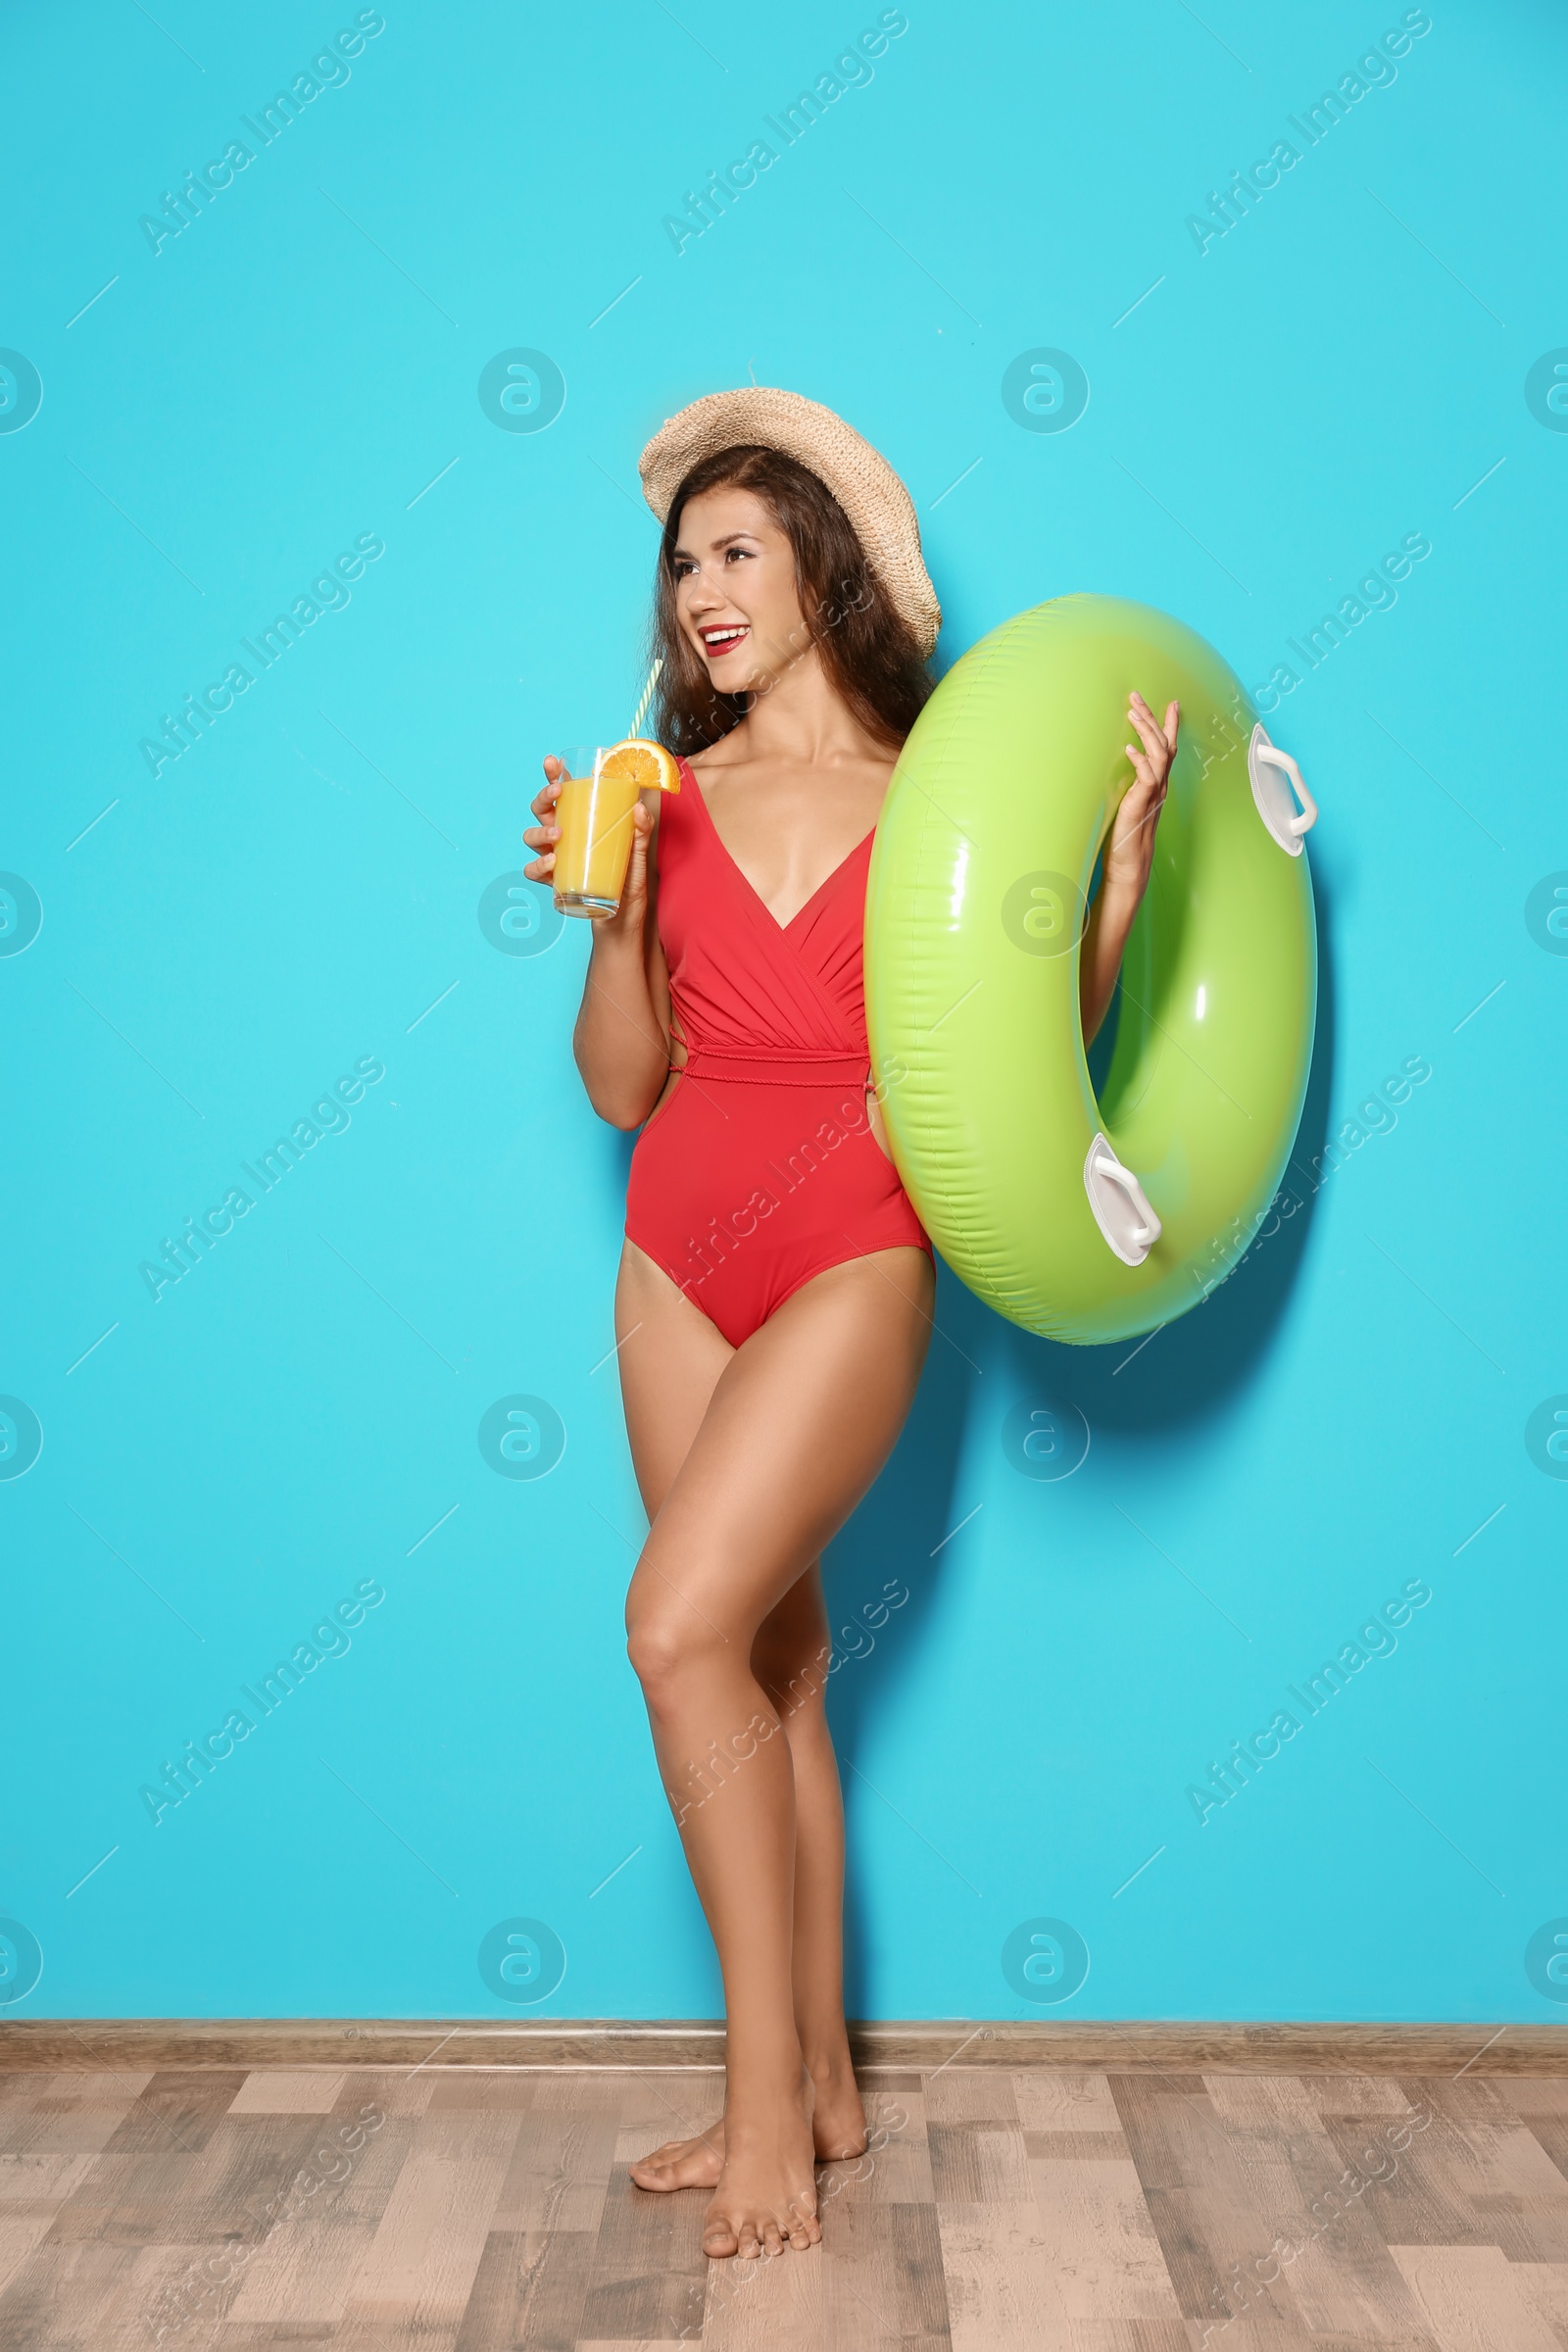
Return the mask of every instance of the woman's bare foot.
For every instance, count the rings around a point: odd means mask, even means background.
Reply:
[[[866,2151],[867,2133],[862,2102],[847,2058],[840,2066],[811,2077],[813,2098],[811,2118],[814,2156],[817,2163],[857,2158]],[[690,2187],[713,2188],[718,2183],[724,2163],[725,2130],[722,2118],[705,2133],[688,2138],[668,2140],[629,2167],[630,2179],[647,2191],[668,2191]]]
[[[863,2104],[847,2058],[841,2066],[812,2076],[812,2131],[815,2155],[820,2163],[859,2157],[867,2147],[867,2132]]]
[[[724,2130],[722,2120],[702,2135],[667,2141],[629,2167],[630,2180],[645,2190],[667,2191],[691,2187],[712,2188],[717,2184],[723,2169]]]
[[[804,2104],[790,2099],[771,2113],[750,2118],[729,2117],[723,2170],[704,2220],[703,2250],[710,2259],[774,2257],[789,2248],[804,2252],[819,2241],[821,2235],[812,2167],[813,2151]]]

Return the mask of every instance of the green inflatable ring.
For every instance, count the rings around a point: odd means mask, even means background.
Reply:
[[[1271,745],[1235,675],[1195,632],[1147,606],[1089,595],[1058,599],[1018,615],[972,648],[940,684],[904,746],[878,826],[868,879],[865,936],[866,1006],[871,1056],[895,1163],[925,1227],[955,1271],[986,1302],[1031,1332],[1078,1345],[1119,1341],[1159,1327],[1202,1298],[1246,1251],[1278,1186],[1299,1123],[1315,1029],[1316,955],[1312,890],[1302,838],[1316,813],[1294,761]],[[1157,714],[1177,699],[1181,727],[1148,892],[1126,948],[1114,1052],[1097,1102],[1086,1060],[1078,1005],[1078,945],[1099,851],[1133,771],[1125,755],[1127,695],[1135,686]]]

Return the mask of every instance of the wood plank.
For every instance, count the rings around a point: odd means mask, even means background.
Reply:
[[[1121,2122],[1103,2071],[1064,2066],[1018,2071],[1013,2080],[1015,2109],[1026,2132],[1112,2132],[1121,2136]]]
[[[1330,2209],[1336,2201],[1348,2212],[1373,2199],[1385,2242],[1466,2245],[1493,2242],[1466,2203],[1466,2190],[1475,2178],[1474,2166],[1461,2146],[1443,2158],[1433,2134],[1442,2130],[1436,2119],[1422,2131],[1388,2118],[1395,2130],[1410,2130],[1413,2135],[1408,2148],[1390,2148],[1381,2119],[1324,2117],[1324,2127],[1338,2158],[1338,2175],[1322,2192]],[[1368,2184],[1359,2192],[1357,2180]]]
[[[1201,2079],[1164,2081],[1140,2075],[1111,2076],[1111,2088],[1182,2317],[1200,2333],[1206,2327],[1225,2328],[1244,2319],[1249,2351],[1279,2352],[1313,2340],[1281,2279],[1265,2285],[1256,2272],[1279,2233],[1281,2209],[1294,2213],[1299,2202],[1294,2183],[1259,2196],[1237,2145],[1240,2127],[1225,2128],[1216,2116]]]
[[[826,2263],[820,2246],[800,2254],[791,2248],[776,2257],[710,2262],[702,2313],[701,2342],[705,2352],[818,2352],[826,2339],[823,2305]]]
[[[1031,2161],[1127,2162],[1130,2154],[1123,2132],[1080,2132],[1053,2131],[1024,2132],[1025,2150]]]
[[[869,2144],[861,2158],[824,2166],[818,2172],[819,2211],[822,2229],[822,2278],[819,2344],[856,2352],[863,2342],[870,2352],[934,2352],[949,2345],[947,2302],[922,2094],[866,2092]]]
[[[494,2230],[488,2234],[455,2346],[455,2352],[575,2352],[596,2232],[563,2227],[547,2230]]]
[[[17,2199],[0,2206],[0,2291],[18,2275],[26,2261],[47,2236],[57,2212],[57,2203],[53,2200],[40,2201]],[[79,2164],[82,2159],[68,2160]]]
[[[1027,2208],[1034,2197],[1029,2163],[1012,2076],[992,2071],[966,2073],[955,2068],[929,2078],[925,2099],[926,2137],[935,2196],[940,2213],[967,2205]]]
[[[100,2352],[99,2321],[125,2289],[137,2260],[137,2247],[102,2240],[57,2243],[47,2240],[36,2249],[0,2295],[0,2341],[8,2352]]]
[[[0,2152],[34,2155],[103,2151],[152,2078],[149,2073],[118,2078],[96,2072],[90,2075],[17,2076],[9,2079],[31,2093],[7,2103],[0,2121]]]
[[[532,2085],[531,2106],[541,2112],[620,2114],[625,2101],[647,2078],[656,2087],[662,2078],[666,2090],[673,2086],[680,2096],[694,2081],[710,2083],[712,2090],[701,2093],[722,2099],[723,2080],[721,2072],[661,2068],[645,2070],[557,2069],[536,2072],[527,2078]]]
[[[1549,2119],[1525,2120],[1500,2094],[1502,2086],[1467,2078],[1456,2082],[1422,2085],[1430,2107],[1451,2124],[1476,2160],[1484,2179],[1475,2205],[1483,2224],[1503,2213],[1516,2221],[1536,2259],[1548,2264],[1568,2263],[1568,2180],[1564,2167],[1546,2141],[1553,2132]],[[1510,2248],[1501,2231],[1494,2231],[1495,2241],[1516,2261],[1533,2258]],[[1559,2149],[1568,2141],[1567,2129],[1558,2137]]]
[[[1487,2087],[1472,2081],[1465,2083],[1410,2083],[1412,2105],[1426,2101],[1434,2120],[1396,2159],[1396,2171],[1375,2190],[1382,2227],[1389,2242],[1460,2246],[1495,2244],[1513,2261],[1568,2260],[1568,2184],[1533,2132]],[[1369,2173],[1368,2148],[1382,2148],[1383,2139],[1371,2140],[1366,2118],[1351,2126],[1329,2118],[1324,2122],[1347,2163]]]
[[[1462,2131],[1477,2127],[1489,2129],[1514,2129],[1519,2121],[1516,2108],[1504,2094],[1505,2084],[1471,2076],[1460,2078],[1424,2078],[1409,2086],[1410,2102],[1448,2120]]]
[[[1536,2112],[1521,2117],[1527,2128],[1561,2175],[1568,2179],[1568,2116],[1543,2112]]]
[[[1025,2190],[1032,2190],[1029,2157],[1020,2126],[997,2124],[947,2124],[927,2122],[927,2137],[936,2202],[943,2211],[967,2204],[1023,2205]]]
[[[1512,2277],[1563,2346],[1568,2347],[1568,2266],[1516,2264],[1512,2266]]]
[[[1076,2318],[1068,2320],[1064,2341],[1065,2352],[1191,2352],[1192,2340],[1185,2326],[1179,2321]],[[1315,2346],[1313,2352],[1323,2352],[1323,2348]]]
[[[215,2331],[221,2328],[236,2287],[233,2278],[212,2278],[205,2267],[221,2257],[214,2248],[182,2244],[172,2239],[140,2250],[119,2291],[96,2314],[88,2342],[91,2352],[154,2352],[160,2342],[166,2352],[206,2352]],[[63,2319],[71,2327],[67,2311],[57,2315],[57,2327]],[[74,2345],[74,2335],[67,2332],[64,2341]],[[50,2337],[51,2352],[61,2338]]]
[[[528,2112],[522,2116],[507,2173],[490,2223],[491,2233],[568,2232],[590,2240],[597,2237],[608,2182],[614,2164],[618,2124],[614,2116]]]
[[[388,2117],[372,2132],[367,2124],[365,2145],[349,2152],[354,2167],[347,2180],[277,2213],[269,2234],[251,2256],[228,2317],[237,2325],[336,2327],[342,2316],[351,2283],[368,2254],[401,2171],[415,2143],[419,2122],[412,2117]]]
[[[1250,2254],[1227,2256],[1225,2298],[1238,2308],[1261,2287],[1304,2324],[1315,2347],[1328,2343],[1420,2346],[1431,2352],[1430,2341],[1404,2280],[1383,2241],[1375,2167],[1391,2175],[1398,2161],[1382,2138],[1366,2158],[1367,2170],[1348,2174],[1328,2124],[1300,2095],[1302,2084],[1260,2079],[1230,2079],[1219,2106],[1231,2153],[1258,2223],[1275,2230],[1267,2244],[1258,2239]],[[1396,2119],[1359,2117],[1344,2125],[1357,2146]]]
[[[1440,2352],[1560,2352],[1557,2336],[1515,2277],[1506,2256],[1495,2246],[1468,2247],[1396,2244],[1391,2247]]]
[[[1498,2085],[1500,2095],[1515,2112],[1532,2118],[1538,2115],[1568,2117],[1568,2081],[1542,2076],[1501,2082]]]
[[[24,2209],[46,2205],[52,2210],[66,2198],[91,2168],[94,2153],[32,2152],[0,2155],[0,2214],[17,2219]]]
[[[1251,2292],[1267,2278],[1275,2301],[1300,2318],[1315,2345],[1326,2340],[1417,2346],[1427,2340],[1405,2282],[1386,2251],[1373,2182],[1360,2198],[1332,2193],[1344,2171],[1342,2153],[1303,2078],[1206,2077],[1212,2109],[1224,2127],[1251,2210],[1264,2231],[1248,2254],[1226,2256],[1241,2265],[1241,2291]],[[1393,2118],[1341,2119],[1349,2143],[1360,2147]],[[1382,2138],[1368,2165],[1390,2169],[1395,2160]]]
[[[488,2068],[443,2068],[436,2066],[428,2070],[432,2083],[427,2112],[481,2109],[491,2113],[506,2110],[532,2112],[540,2105],[541,2075],[536,2071]],[[573,2102],[573,2112],[579,2111],[580,2103]]]
[[[228,2111],[230,2116],[270,2114],[330,2115],[345,2083],[344,2069],[258,2069],[247,2076]]]
[[[1028,2204],[978,2204],[937,2208],[953,2352],[1053,2352],[1069,2344],[1069,2323],[1060,2288],[1051,2266],[1052,2237],[1032,2198]]]
[[[1342,2117],[1402,2115],[1408,2110],[1408,2099],[1398,2078],[1351,2074],[1306,2074],[1296,2077],[1308,2096],[1320,2113]],[[1568,2081],[1561,2086],[1568,2095]]]
[[[49,2235],[63,2204],[94,2162],[92,2154],[55,2154],[0,2158],[0,2291],[19,2275],[24,2264]]]
[[[1015,2086],[1010,2075],[990,2070],[940,2069],[926,2079],[924,2090],[927,2125],[999,2124],[1010,2130],[1021,2130]]]
[[[1281,2283],[1271,2290],[1300,2316],[1315,2352],[1324,2344],[1376,2345],[1390,2352],[1436,2352],[1434,2341],[1404,2278],[1376,2230],[1376,2213],[1357,2213],[1351,2221],[1315,2225],[1301,2236],[1287,2229],[1268,2251],[1263,2278],[1279,2264]]]
[[[701,2248],[702,2218],[708,2200],[701,2192],[663,2194],[637,2190],[622,2160],[615,2162],[609,2178],[591,2259],[581,2326],[584,2339],[674,2340],[695,2341],[701,2331],[710,2265]],[[629,2077],[622,2077],[623,2095],[635,2114],[644,2087]]]
[[[347,2352],[385,2352],[386,2341],[451,2341],[461,2325],[484,2250],[490,2222],[522,2119],[516,2114],[468,2114],[425,2115],[397,2177],[372,2241],[355,2271],[335,2341]]]
[[[855,2187],[859,2202],[859,2191],[868,2187],[875,2203],[932,2204],[935,2196],[923,2098],[919,2092],[885,2093],[867,2090],[862,2092],[868,2131],[867,2150],[860,2159],[823,2166],[818,2172],[819,2197],[824,2215],[832,2198]]]
[[[842,2196],[823,2206],[823,2342],[840,2346],[947,2347],[951,2341],[948,2295],[938,2216],[934,2205],[879,2194],[879,2175],[848,2184]]]
[[[1065,2316],[1074,2327],[1094,2321],[1137,2321],[1179,2331],[1183,2316],[1131,2155],[1124,2153],[1117,2159],[1085,2161],[1056,2156],[1030,2160],[1034,2190],[1053,2272]]]
[[[46,2242],[59,2245],[96,2241],[133,2247],[153,2244],[169,2233],[169,2216],[181,2199],[186,2181],[201,2161],[200,2154],[118,2155],[107,2153],[92,2157],[89,2168],[61,2204]]]
[[[419,2121],[428,2111],[441,2079],[433,2069],[349,2070],[332,2113],[340,2121],[361,2121],[368,2132],[376,2119]]]
[[[1318,2131],[1321,2112],[1299,2077],[1234,2076],[1211,2071],[1202,2078],[1210,2111],[1223,2125],[1235,2124],[1254,2132]]]
[[[212,2069],[156,2072],[132,2104],[118,2130],[106,2144],[106,2154],[131,2156],[164,2154],[177,2149],[190,2156],[203,2149],[244,2083],[243,2073]]]
[[[140,2250],[118,2295],[97,2316],[92,2334],[92,2352],[149,2352],[160,2343],[172,2352],[205,2352],[212,2333],[221,2325],[238,2289],[246,2249],[180,2241],[178,2219],[172,2217],[164,2237]]]
[[[276,2113],[224,2119],[183,2183],[176,2233],[187,2243],[259,2246],[266,2240],[281,2214],[303,2211],[352,2172],[353,2155],[335,2139],[332,2118]]]
[[[334,2331],[331,2328],[319,2325],[294,2325],[263,2326],[229,2321],[220,2325],[201,2352],[267,2352],[302,2344],[329,2342]]]

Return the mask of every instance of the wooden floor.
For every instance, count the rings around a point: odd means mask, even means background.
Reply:
[[[126,2352],[160,2343],[189,2352],[319,2343],[351,2352],[618,2352],[682,2345],[844,2352],[1186,2351],[1208,2342],[1234,2352],[1378,2347],[1419,2352],[1563,2352],[1568,2345],[1568,2081],[1116,2073],[1050,2066],[1011,2072],[953,2064],[928,2073],[866,2072],[872,2154],[822,2173],[824,2246],[768,2263],[706,2265],[699,2249],[701,2195],[647,2196],[630,2187],[626,2162],[653,2142],[714,2120],[720,2082],[714,2073],[355,2069],[0,2075],[0,2346],[6,2352]]]

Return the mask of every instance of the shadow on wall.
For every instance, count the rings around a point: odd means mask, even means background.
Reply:
[[[954,1527],[957,1471],[970,1413],[983,1414],[979,1366],[990,1336],[983,1327],[997,1319],[939,1262],[936,1325],[913,1408],[888,1465],[824,1559],[824,1581],[836,1664],[828,1684],[828,1710],[843,1782],[847,1817],[884,1800],[859,1772],[866,1724],[888,1701],[929,1620],[945,1561],[957,1554],[940,1547]],[[862,1892],[852,1855],[845,1887],[846,1999],[849,2016],[866,2016],[867,1929]],[[884,1631],[877,1619],[892,1602]]]
[[[1030,1335],[988,1309],[940,1262],[935,1327],[915,1402],[889,1464],[827,1554],[824,1575],[836,1661],[828,1683],[828,1703],[849,1812],[884,1801],[859,1770],[866,1730],[920,1647],[947,1563],[960,1555],[945,1547],[958,1516],[957,1471],[971,1415],[997,1422],[1009,1404],[1032,1392],[1081,1411],[1093,1432],[1113,1431],[1134,1442],[1214,1415],[1253,1375],[1266,1354],[1298,1279],[1314,1203],[1312,1161],[1324,1147],[1335,1059],[1336,1019],[1330,893],[1314,874],[1320,995],[1312,1065],[1298,1132],[1284,1184],[1301,1202],[1206,1298],[1141,1347],[1136,1340],[1098,1348],[1069,1347]],[[857,1875],[851,1868],[846,1885],[846,1997],[850,2016],[866,2015],[866,1923]],[[1108,1018],[1090,1062],[1097,1081],[1108,1063],[1113,1025]],[[621,1178],[627,1176],[635,1136],[610,1138]],[[989,1362],[992,1400],[980,1367]]]
[[[1314,1051],[1302,1114],[1284,1183],[1302,1203],[1198,1305],[1150,1340],[1096,1348],[1068,1347],[1028,1334],[986,1307],[940,1264],[935,1329],[915,1403],[893,1455],[872,1491],[828,1551],[824,1576],[838,1665],[829,1679],[829,1710],[849,1813],[882,1801],[858,1771],[868,1729],[920,1646],[948,1562],[960,1556],[944,1545],[961,1513],[956,1480],[970,1417],[996,1424],[1018,1396],[1033,1391],[1082,1412],[1092,1431],[1113,1430],[1132,1443],[1218,1413],[1254,1375],[1270,1348],[1298,1276],[1315,1200],[1311,1166],[1324,1145],[1335,1063],[1336,1020],[1330,894],[1314,875],[1319,989]],[[862,1898],[853,1866],[846,1881],[846,2002],[851,2017],[864,2017],[869,1973]],[[889,1584],[909,1592],[882,1632],[870,1622]],[[1097,1077],[1108,1059],[1110,1040],[1102,1036],[1092,1058]]]
[[[1296,1212],[1261,1234],[1234,1271],[1207,1298],[1140,1347],[1136,1340],[1099,1348],[1068,1348],[1033,1338],[1008,1323],[1002,1326],[1019,1387],[1040,1384],[1050,1395],[1078,1405],[1094,1429],[1156,1433],[1201,1421],[1251,1381],[1271,1346],[1298,1275],[1316,1197],[1312,1164],[1325,1146],[1336,1054],[1336,1021],[1331,895],[1314,874],[1314,899],[1318,960],[1318,1005],[1312,1061],[1298,1130],[1281,1186],[1301,1203]]]

